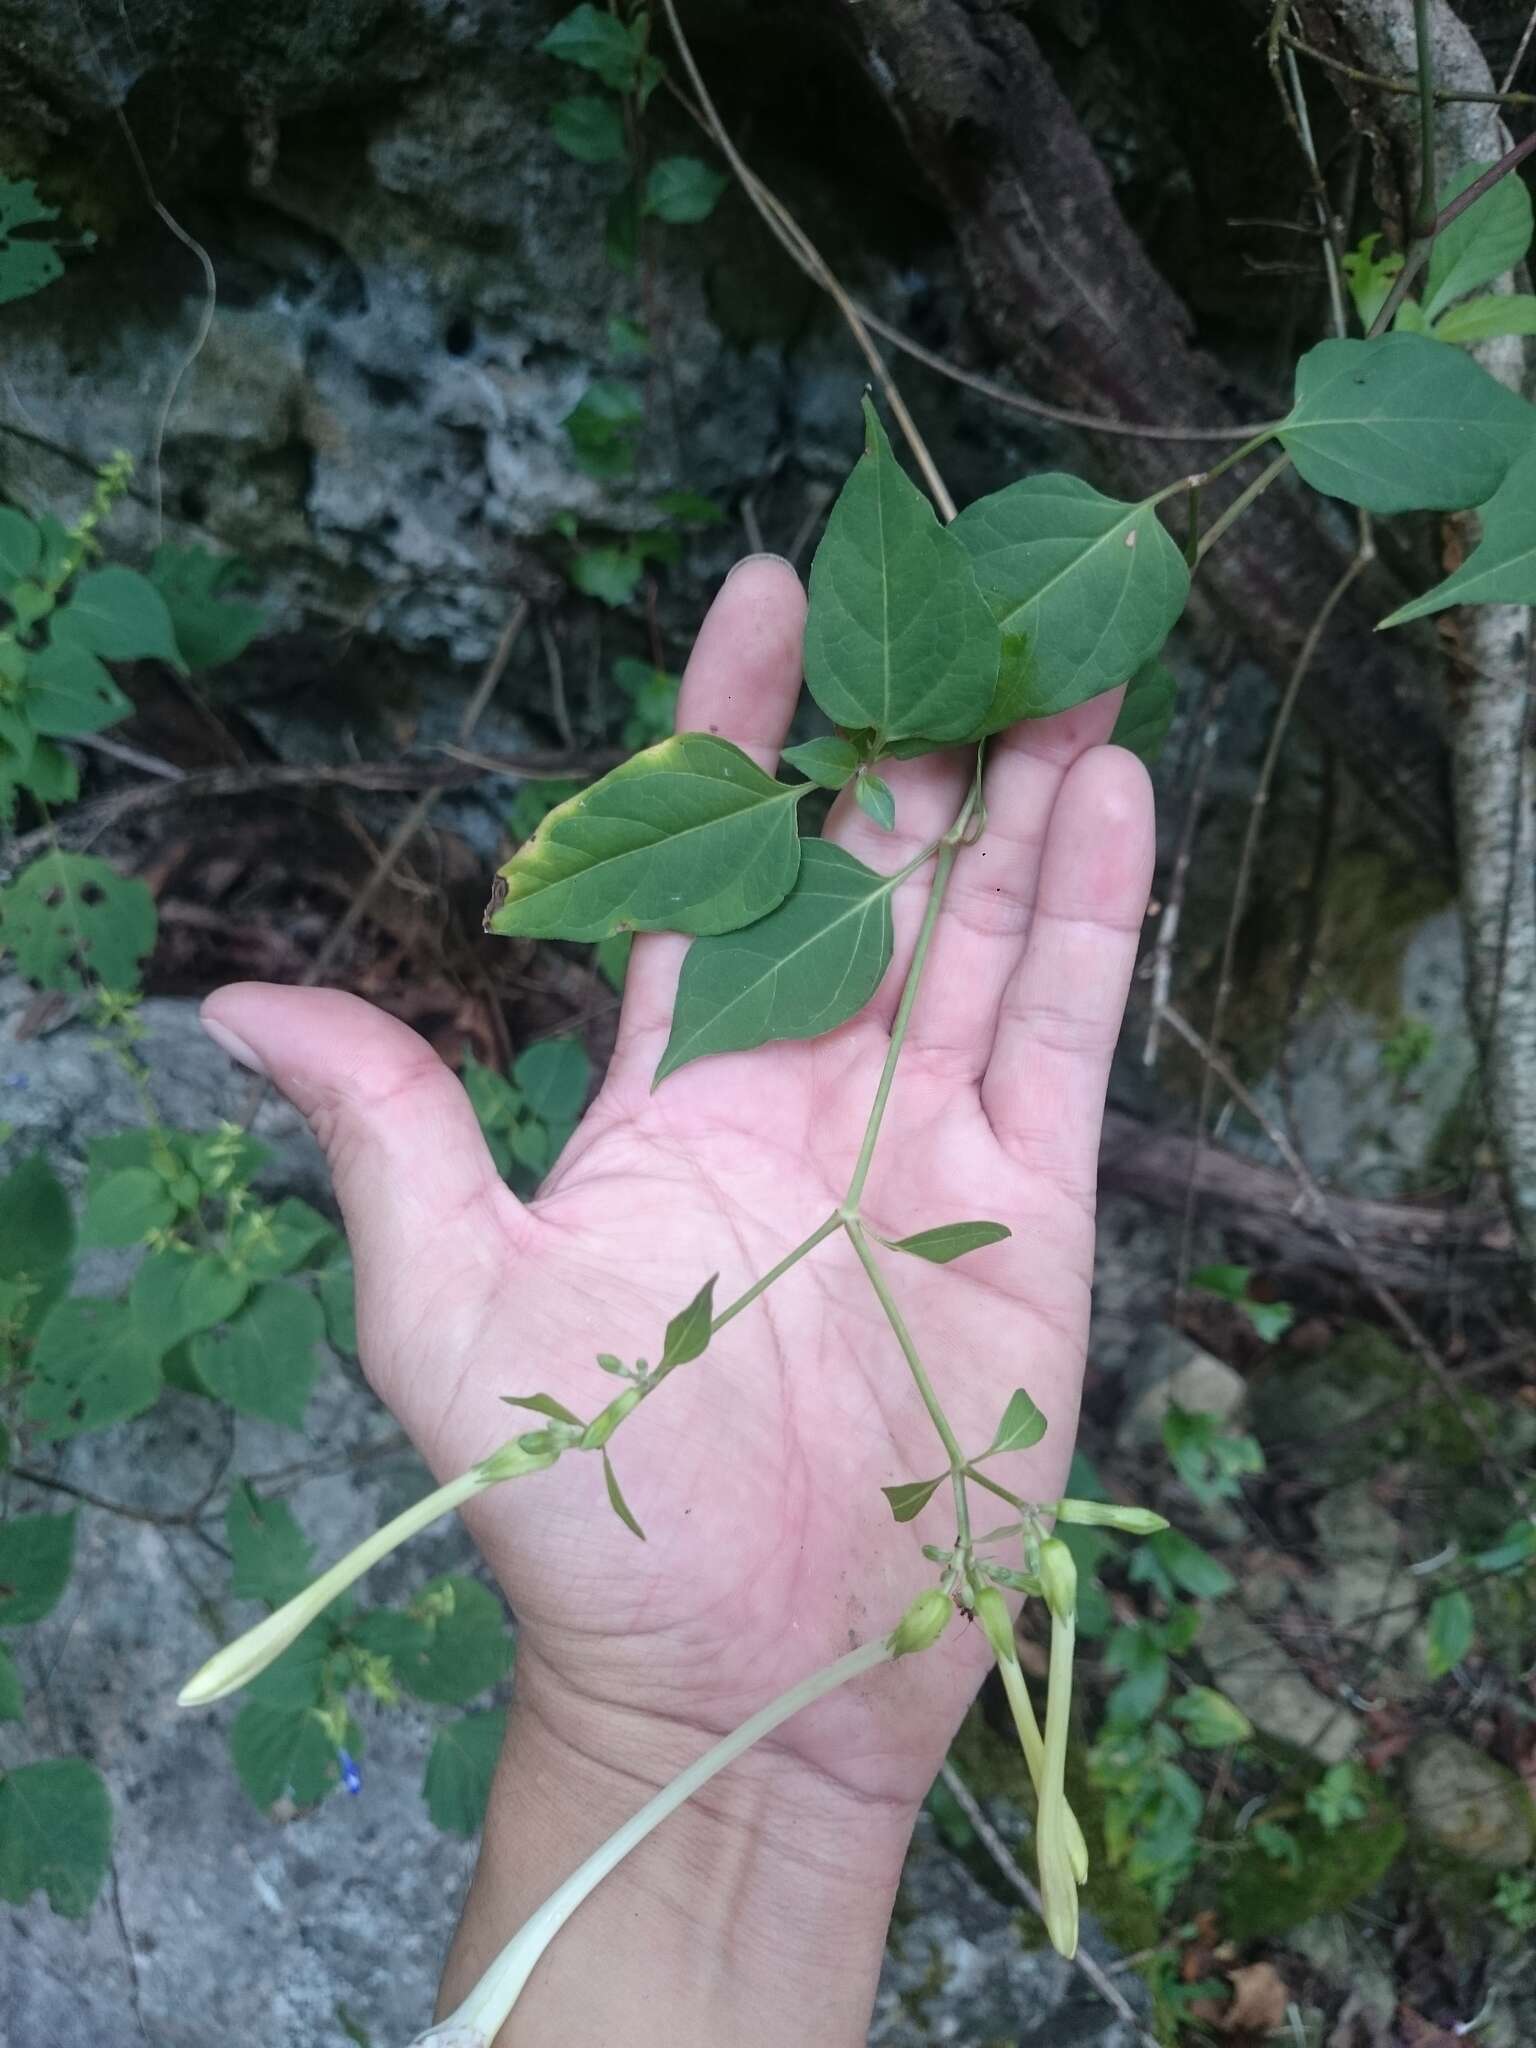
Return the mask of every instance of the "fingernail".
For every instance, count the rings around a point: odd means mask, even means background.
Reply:
[[[204,1014],[200,1018],[201,1025],[207,1035],[228,1055],[238,1063],[261,1075],[267,1074],[264,1063],[245,1041],[222,1023]]]
[[[737,561],[728,572],[725,581],[729,582],[739,571],[753,564],[774,563],[784,568],[798,578],[798,573],[788,559],[781,555],[770,551],[760,551],[746,556]]]

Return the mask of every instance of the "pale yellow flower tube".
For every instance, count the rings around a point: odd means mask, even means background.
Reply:
[[[1018,1660],[1013,1628],[1003,1598],[996,1589],[988,1587],[977,1594],[976,1613],[983,1624],[995,1656],[1038,1804],[1042,1794],[1044,1744],[1024,1674]],[[1068,1804],[1065,1817],[1069,1853],[1076,1882],[1080,1885],[1087,1882],[1090,1865],[1086,1841],[1073,1811]]]

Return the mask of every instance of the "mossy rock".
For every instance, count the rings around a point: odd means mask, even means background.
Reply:
[[[1239,1943],[1278,1936],[1321,1914],[1335,1911],[1377,1888],[1398,1855],[1407,1837],[1407,1825],[1394,1803],[1378,1791],[1370,1812],[1362,1819],[1327,1832],[1310,1814],[1285,1823],[1301,1852],[1296,1868],[1266,1854],[1246,1836],[1217,1903],[1224,1934]]]

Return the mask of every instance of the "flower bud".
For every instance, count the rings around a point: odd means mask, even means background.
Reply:
[[[1071,1621],[1075,1614],[1077,1587],[1077,1571],[1070,1549],[1062,1540],[1053,1537],[1045,1540],[1040,1547],[1040,1576],[1045,1598],[1054,1618],[1059,1621]]]
[[[897,1658],[932,1647],[940,1638],[948,1625],[953,1609],[950,1597],[937,1587],[930,1587],[914,1600],[887,1641],[892,1656]]]
[[[1158,1533],[1170,1527],[1166,1518],[1148,1509],[1111,1503],[1072,1499],[1057,1501],[1048,1511],[1058,1522],[1082,1526],[1099,1526],[1111,1528],[1130,1535],[1143,1537]]]
[[[975,1596],[975,1612],[984,1629],[993,1652],[1000,1664],[1017,1663],[1017,1651],[1012,1620],[1001,1594],[992,1585],[980,1589]]]

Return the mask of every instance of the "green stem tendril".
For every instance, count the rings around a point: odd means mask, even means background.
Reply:
[[[938,1639],[951,1608],[946,1599],[940,1614],[932,1587],[917,1599],[890,1636],[864,1645],[798,1683],[755,1714],[676,1777],[612,1835],[531,1916],[452,2015],[417,2038],[411,2048],[490,2048],[514,2007],[539,1959],[569,1918],[599,1884],[651,1832],[729,1764],[803,1708],[845,1684],[900,1655],[926,1647]]]

